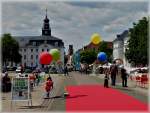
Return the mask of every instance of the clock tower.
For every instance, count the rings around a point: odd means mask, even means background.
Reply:
[[[42,35],[49,36],[51,36],[51,29],[49,23],[49,19],[47,17],[47,8],[46,10],[46,14],[43,25],[42,30]]]

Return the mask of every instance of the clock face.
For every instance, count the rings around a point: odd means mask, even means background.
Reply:
[[[48,31],[45,31],[45,34],[48,34]]]
[[[45,28],[48,28],[48,25],[45,25]]]

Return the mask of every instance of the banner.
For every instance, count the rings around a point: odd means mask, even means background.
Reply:
[[[22,78],[13,78],[12,85],[12,100],[20,101],[23,100],[27,100],[31,99],[30,87],[29,83],[29,79],[24,77]]]

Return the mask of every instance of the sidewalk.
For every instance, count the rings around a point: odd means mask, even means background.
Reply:
[[[116,84],[117,88],[118,88],[122,89],[120,88],[125,89],[132,90],[136,92],[142,94],[140,95],[148,96],[148,88],[144,88],[137,86],[136,87],[136,82],[135,81],[131,81],[128,77],[128,87],[126,88],[122,87],[122,81],[120,76],[119,75],[116,79]],[[104,74],[100,74],[96,76],[99,77],[97,78],[104,79]],[[110,81],[112,80],[109,80],[109,84],[110,86]],[[95,75],[91,75],[89,76],[93,76]],[[114,86],[113,88],[115,88]]]
[[[47,111],[50,107],[52,103],[52,99],[43,99],[44,97],[44,83],[40,83],[39,86],[35,86],[35,87],[32,92],[32,106],[30,107],[29,108],[28,103],[27,101],[23,101],[13,102],[12,107],[11,109],[11,92],[7,93],[1,93],[2,99],[2,111],[5,112],[12,112],[10,111],[17,112],[22,112],[20,111],[26,112],[41,111]],[[60,77],[57,75],[51,75],[52,78],[54,82],[54,88],[51,93],[51,97],[55,96],[57,92],[59,84],[58,86],[59,83],[60,85]]]

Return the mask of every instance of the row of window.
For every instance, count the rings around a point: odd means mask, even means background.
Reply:
[[[26,60],[26,55],[24,55],[24,60]],[[31,54],[30,59],[33,59],[33,55],[32,56]],[[38,55],[36,55],[36,59],[38,59]]]
[[[30,66],[31,64],[31,68],[33,66],[33,62],[31,62]],[[26,63],[24,63],[24,66],[26,66]],[[38,66],[38,64],[35,65]]]
[[[40,45],[40,43],[38,42],[31,42],[31,45],[36,46]],[[55,47],[59,46],[59,42],[54,42],[56,43],[50,43],[55,45],[53,46],[57,46]],[[48,43],[45,39],[44,43]]]
[[[26,52],[26,49],[20,49],[20,51],[24,50],[22,51]],[[29,49],[31,50],[32,53],[33,51],[33,49]],[[38,49],[36,49],[36,52],[38,52]],[[42,53],[44,50],[45,49],[42,49]],[[49,50],[50,49],[47,49],[47,53]]]

